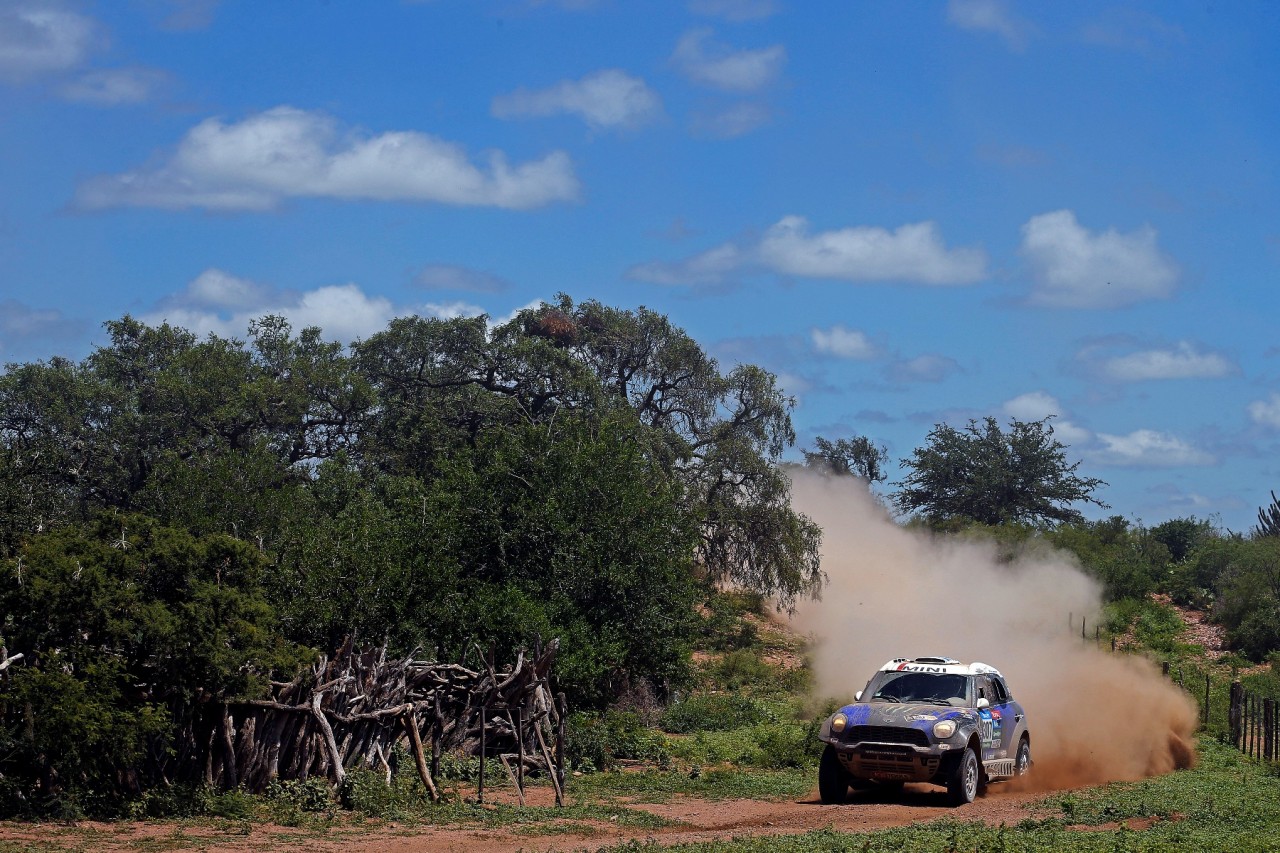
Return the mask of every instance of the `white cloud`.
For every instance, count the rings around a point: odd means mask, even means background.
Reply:
[[[1280,393],[1272,392],[1268,399],[1251,402],[1246,409],[1252,421],[1260,425],[1280,429]]]
[[[1042,391],[1035,391],[1022,394],[1007,401],[1001,407],[1003,412],[1016,419],[1024,421],[1034,421],[1042,419],[1048,416],[1059,416],[1063,414],[1063,409],[1059,401],[1051,395]]]
[[[1118,381],[1136,381],[1160,379],[1217,378],[1227,376],[1236,372],[1236,366],[1221,354],[1198,351],[1191,343],[1184,341],[1179,343],[1172,349],[1156,349],[1135,352],[1105,360],[1101,366],[1101,372],[1109,378]]]
[[[861,360],[869,360],[879,356],[879,349],[863,331],[848,329],[841,325],[836,325],[827,330],[815,328],[811,330],[811,336],[814,347],[818,352],[846,359]]]
[[[89,71],[61,87],[60,94],[67,100],[105,106],[142,103],[151,99],[168,81],[168,75],[158,69],[136,68],[100,69]]]
[[[190,31],[204,29],[211,24],[220,0],[150,0],[150,4],[162,17],[160,24],[163,28],[178,31]]]
[[[80,335],[83,331],[83,323],[68,318],[59,311],[52,309],[37,309],[12,299],[0,300],[0,352],[9,357],[14,357],[25,352],[34,346],[47,347],[52,342]],[[46,358],[52,353],[44,351],[37,353],[37,357]]]
[[[1175,436],[1149,429],[1140,429],[1123,436],[1100,433],[1096,435],[1101,446],[1090,454],[1091,460],[1098,464],[1126,467],[1158,467],[1203,466],[1214,464],[1216,460],[1213,456],[1188,444]]]
[[[924,354],[913,358],[896,360],[887,367],[885,373],[890,380],[901,383],[921,382],[930,383],[940,382],[959,371],[961,367],[953,358],[935,354]]]
[[[861,226],[808,234],[808,222],[801,216],[787,216],[768,228],[758,243],[741,246],[729,242],[694,256],[674,262],[655,261],[635,265],[626,272],[629,278],[667,285],[709,285],[723,282],[729,275],[744,268],[758,268],[784,275],[844,280],[853,282],[898,281],[934,285],[966,284],[981,280],[986,274],[986,254],[979,248],[946,249],[935,223],[927,222],[903,225],[892,231],[880,227]]]
[[[367,336],[383,329],[397,314],[389,299],[367,295],[355,284],[325,286],[298,293],[280,292],[246,307],[234,309],[230,306],[202,304],[196,299],[173,301],[143,316],[144,322],[155,324],[166,322],[201,334],[211,333],[226,337],[243,336],[251,321],[268,314],[285,316],[295,329],[319,326],[328,338],[346,342]]]
[[[494,274],[457,265],[443,264],[433,264],[423,267],[414,277],[413,282],[416,286],[433,290],[460,290],[484,293],[498,293],[511,287],[510,282]]]
[[[1033,25],[1011,12],[1006,3],[1001,0],[949,0],[947,12],[949,21],[962,29],[995,33],[1005,40],[1010,47],[1017,51],[1023,50],[1035,30]]]
[[[705,110],[696,113],[691,122],[691,129],[694,134],[699,136],[723,139],[733,138],[744,135],[768,123],[772,117],[772,113],[766,105],[750,101],[745,101],[721,109]]]
[[[627,278],[665,285],[708,285],[722,283],[728,275],[741,267],[744,261],[742,250],[732,243],[727,243],[689,258],[673,262],[653,261],[635,265],[626,271]]]
[[[31,0],[18,0],[0,5],[0,78],[19,81],[43,74],[69,71],[84,62],[98,38],[96,23],[90,18],[72,11],[55,2],[35,2]]]
[[[218,309],[250,309],[266,304],[271,296],[270,288],[250,280],[234,276],[216,268],[209,268],[198,275],[176,299],[181,304]]]
[[[550,116],[560,114],[577,114],[595,129],[632,129],[657,119],[662,113],[661,99],[643,80],[629,75],[619,69],[607,69],[588,74],[579,80],[565,80],[545,89],[531,91],[523,89],[493,98],[491,109],[493,116],[501,119]]]
[[[1066,413],[1058,399],[1044,391],[1035,391],[1022,394],[1007,401],[1001,406],[1001,410],[1012,418],[1022,421],[1038,421],[1051,416],[1050,426],[1053,430],[1055,439],[1068,446],[1084,445],[1093,440],[1093,432],[1063,418]]]
[[[735,50],[725,45],[710,40],[711,29],[697,29],[688,32],[680,38],[672,58],[674,64],[690,79],[696,83],[718,89],[735,92],[754,92],[766,87],[778,77],[786,60],[786,50],[781,44],[754,50]]]
[[[512,321],[522,312],[526,310],[537,309],[546,304],[545,300],[540,298],[530,301],[524,305],[513,308],[509,313],[500,317],[490,319],[490,328],[503,325]]]
[[[1081,34],[1084,41],[1093,44],[1150,55],[1162,52],[1187,40],[1186,33],[1180,26],[1168,23],[1155,15],[1134,9],[1114,8],[1103,13],[1099,18],[1083,27]]]
[[[946,249],[934,222],[924,222],[904,225],[891,232],[879,227],[852,227],[809,235],[807,221],[802,217],[788,216],[769,228],[759,246],[760,259],[764,266],[782,274],[853,281],[905,281],[935,285],[974,283],[986,276],[986,256],[982,250],[970,248]]]
[[[480,307],[459,301],[413,305],[394,305],[388,298],[366,294],[357,284],[328,285],[305,291],[284,290],[235,276],[213,267],[201,273],[181,291],[165,300],[140,319],[153,325],[165,322],[202,334],[211,333],[226,337],[243,336],[252,321],[266,315],[283,315],[295,329],[316,326],[322,329],[326,338],[347,342],[381,331],[396,317],[418,314],[449,319],[486,313]]]
[[[1125,235],[1113,229],[1093,234],[1079,224],[1072,210],[1060,210],[1032,217],[1022,228],[1023,238],[1020,251],[1029,263],[1036,285],[1029,297],[1030,303],[1050,307],[1089,308],[1114,308],[1154,299],[1167,298],[1173,293],[1178,277],[1178,269],[1174,262],[1158,249],[1155,229],[1147,226]]]
[[[539,160],[511,167],[502,152],[489,153],[487,168],[475,166],[462,147],[417,131],[393,131],[370,137],[339,128],[335,120],[322,113],[281,106],[228,125],[218,118],[207,119],[189,131],[170,155],[160,163],[128,173],[95,177],[80,185],[75,201],[83,209],[137,206],[177,209],[200,207],[224,210],[268,210],[292,196],[424,202],[523,209],[576,198],[580,189],[567,155],[557,150]]]
[[[736,22],[763,19],[771,16],[777,12],[776,0],[690,0],[688,9],[695,14],[711,17],[717,17]]]
[[[425,303],[422,307],[426,313],[438,318],[447,320],[465,317],[474,317],[485,313],[483,309],[478,306],[458,300],[445,303]],[[420,311],[415,313],[424,313]]]

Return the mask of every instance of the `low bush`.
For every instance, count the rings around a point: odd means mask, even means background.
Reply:
[[[758,700],[734,694],[702,694],[688,697],[670,706],[660,719],[659,724],[665,732],[684,734],[699,731],[723,731],[752,726],[762,723],[776,721],[777,716],[766,704]]]
[[[717,687],[728,690],[737,690],[775,684],[779,676],[778,669],[760,658],[757,653],[747,650],[736,650],[728,653],[708,666],[704,672],[704,680]]]
[[[640,716],[633,712],[607,711],[602,713],[577,712],[570,715],[566,729],[566,752],[570,764],[575,770],[592,771],[612,768],[620,760],[639,760],[663,765],[669,759],[669,748],[666,738],[660,733],[646,728]]]

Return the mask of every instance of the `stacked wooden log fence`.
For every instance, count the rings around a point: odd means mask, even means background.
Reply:
[[[387,657],[386,649],[355,650],[349,643],[332,658],[324,657],[293,681],[273,684],[270,698],[216,703],[210,712],[190,721],[180,738],[174,775],[216,787],[263,792],[272,780],[303,780],[320,775],[340,786],[351,769],[362,768],[382,773],[390,783],[397,744],[406,745],[429,797],[438,800],[441,755],[454,752],[480,757],[482,799],[485,758],[498,758],[509,772],[523,802],[524,775],[531,770],[551,777],[558,803],[563,803],[563,745],[567,706],[563,693],[553,697],[547,680],[559,644],[554,641],[527,658],[522,651],[508,668],[496,669],[492,654],[475,647],[481,664],[475,670],[460,664]]]

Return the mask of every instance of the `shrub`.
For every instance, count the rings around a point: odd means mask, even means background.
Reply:
[[[776,669],[750,650],[731,651],[707,669],[706,676],[709,681],[727,690],[737,690],[771,682],[777,677]]]
[[[803,768],[817,765],[821,750],[821,743],[818,739],[819,721],[815,720],[805,724],[776,724],[760,728],[757,740],[760,750],[760,766],[772,769]]]
[[[618,760],[639,760],[665,764],[669,758],[669,748],[664,736],[645,727],[639,715],[633,712],[607,711],[600,714],[576,712],[568,718],[566,730],[566,751],[572,767],[587,771],[612,768]]]
[[[398,816],[402,811],[402,803],[397,791],[393,787],[388,785],[382,776],[368,769],[357,769],[349,771],[339,790],[339,801],[344,808],[362,813],[367,816],[384,818]]]
[[[689,697],[669,707],[660,720],[660,726],[665,731],[673,733],[691,733],[697,731],[726,731],[776,721],[776,715],[761,702],[747,697],[730,694],[706,694]]]

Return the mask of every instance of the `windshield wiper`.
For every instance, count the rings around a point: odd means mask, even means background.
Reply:
[[[873,697],[873,698],[878,699],[884,701],[896,703],[902,703],[902,699],[895,696],[884,696],[882,695]]]

